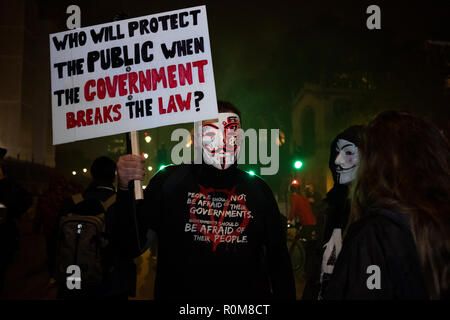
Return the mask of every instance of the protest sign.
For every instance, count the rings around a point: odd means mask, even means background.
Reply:
[[[50,35],[50,57],[52,96],[53,144],[58,144],[162,126],[217,118],[217,105],[206,12],[206,6],[190,8],[109,23],[62,32]]]

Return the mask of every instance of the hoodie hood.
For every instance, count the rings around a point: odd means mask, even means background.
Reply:
[[[353,143],[360,149],[362,142],[362,135],[364,127],[360,125],[356,125],[350,127],[346,129],[335,137],[331,144],[330,149],[329,167],[332,173],[334,184],[335,185],[339,184],[338,175],[336,169],[335,161],[338,155],[337,144],[340,139],[346,140]]]

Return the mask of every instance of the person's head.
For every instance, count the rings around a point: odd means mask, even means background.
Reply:
[[[369,207],[380,207],[409,215],[413,234],[431,297],[438,298],[444,290],[448,290],[450,282],[450,175],[450,147],[449,142],[436,126],[424,118],[407,112],[388,111],[380,114],[368,125],[365,131],[361,151],[361,162],[357,179],[354,184],[352,199],[352,213],[356,219],[367,213]]]
[[[329,162],[329,167],[332,173],[335,184],[339,184],[346,185],[351,183],[356,176],[359,164],[359,152],[358,150],[361,145],[361,137],[363,130],[363,126],[351,126],[336,136],[331,145],[330,157]]]
[[[241,123],[239,110],[231,103],[222,101],[218,101],[218,107],[219,115],[218,119],[203,121],[202,126],[202,150],[204,162],[220,170],[226,170],[238,160],[240,148],[240,135]]]
[[[93,181],[102,183],[113,184],[114,180],[115,180],[116,164],[113,160],[105,156],[103,156],[95,159],[91,166],[90,170]]]
[[[300,194],[301,190],[301,182],[299,180],[295,179],[293,180],[292,180],[290,184],[289,189],[290,192]]]

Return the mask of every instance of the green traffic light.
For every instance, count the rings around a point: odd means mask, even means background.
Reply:
[[[302,161],[298,160],[296,162],[295,160],[294,166],[296,169],[300,169],[303,165]]]

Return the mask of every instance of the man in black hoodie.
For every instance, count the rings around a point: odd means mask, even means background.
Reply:
[[[201,299],[212,300],[235,299],[295,299],[295,285],[289,256],[283,236],[280,215],[277,204],[271,191],[264,181],[237,168],[240,121],[239,111],[230,103],[219,102],[219,118],[202,122],[202,141],[203,163],[172,166],[163,169],[154,176],[145,190],[143,203],[137,204],[138,233],[143,236],[148,228],[155,230],[158,236],[158,260],[155,284],[155,299]],[[121,157],[118,162],[119,188],[117,206],[122,218],[121,226],[128,228],[130,248],[136,247],[136,231],[131,217],[132,193],[127,189],[129,180],[143,179],[142,159],[137,156],[127,155]]]
[[[328,193],[322,204],[322,209],[325,219],[325,227],[321,239],[322,247],[320,251],[321,259],[321,266],[316,266],[316,274],[310,278],[305,288],[303,299],[322,299],[336,261],[342,247],[343,236],[349,222],[350,210],[350,203],[348,198],[350,185],[355,178],[359,162],[359,154],[358,149],[361,145],[363,126],[352,126],[337,135],[331,144],[329,163],[329,167],[332,173],[334,184],[333,188]]]

